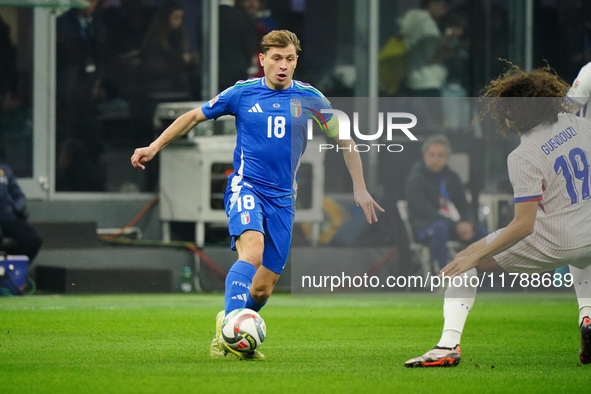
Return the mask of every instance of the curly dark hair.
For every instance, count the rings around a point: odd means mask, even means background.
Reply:
[[[561,78],[548,66],[527,72],[523,71],[517,66],[508,62],[511,66],[509,70],[491,82],[482,92],[482,97],[492,98],[481,113],[481,119],[488,114],[496,121],[497,130],[501,135],[506,136],[508,131],[519,133],[525,132],[542,123],[556,123],[559,113],[568,111],[569,105],[565,96],[571,86]],[[506,120],[510,121],[508,126]]]

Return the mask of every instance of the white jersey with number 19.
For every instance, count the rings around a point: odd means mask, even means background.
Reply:
[[[539,125],[521,136],[521,144],[508,156],[508,170],[514,193],[514,199],[516,203],[524,201],[538,201],[539,206],[535,223],[533,236],[555,249],[571,249],[591,245],[591,173],[589,167],[591,163],[591,121],[571,114],[560,114],[556,123]]]

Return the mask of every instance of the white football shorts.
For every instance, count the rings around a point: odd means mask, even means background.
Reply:
[[[494,256],[495,261],[507,272],[530,273],[539,273],[556,269],[565,265],[569,264],[581,269],[591,265],[591,245],[579,248],[563,250],[555,248],[543,240],[538,238],[535,233],[525,238],[506,250]],[[498,236],[504,229],[500,229],[486,236],[487,245]]]

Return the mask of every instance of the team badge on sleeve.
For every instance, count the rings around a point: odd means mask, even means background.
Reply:
[[[246,211],[241,213],[241,222],[243,225],[247,225],[250,221],[250,215],[248,211]]]
[[[302,114],[302,105],[300,100],[291,98],[291,104],[290,102],[291,115],[296,118],[301,116]]]
[[[214,98],[209,101],[209,106],[210,108],[217,102],[219,98],[219,93],[218,95],[214,97]]]

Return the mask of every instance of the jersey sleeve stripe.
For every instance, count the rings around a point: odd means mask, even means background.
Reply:
[[[523,202],[538,201],[542,200],[542,195],[537,195],[539,196],[530,196],[524,197],[514,198],[514,203]]]
[[[308,84],[298,81],[294,81],[296,87],[301,90],[306,90],[314,92],[314,93],[320,97],[324,97],[324,95],[318,90],[312,86]]]
[[[580,107],[583,107],[588,99],[589,98],[584,97],[574,96],[567,95],[566,97],[568,101]]]
[[[234,86],[247,86],[252,85],[258,83],[261,78],[252,78],[250,79],[244,80],[240,80],[236,82]]]

